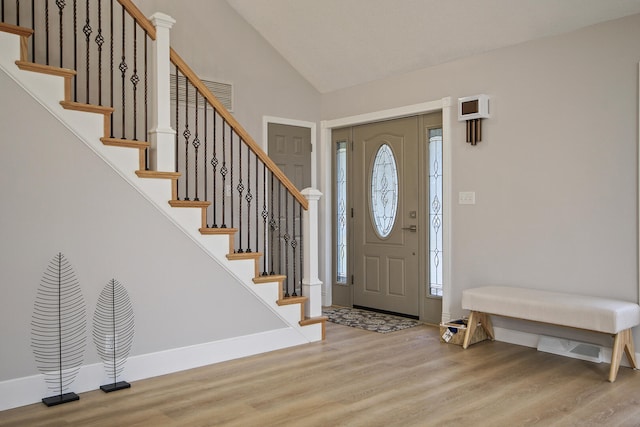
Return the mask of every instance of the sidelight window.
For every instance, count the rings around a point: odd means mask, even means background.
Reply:
[[[336,144],[335,162],[336,166],[336,277],[336,283],[347,283],[347,141],[341,141]]]
[[[442,229],[443,215],[442,211],[443,189],[443,180],[442,165],[443,161],[442,148],[442,128],[428,129],[429,153],[429,210],[430,214],[429,219],[429,254],[430,262],[429,295],[434,296],[442,296],[443,282],[443,265],[442,261],[443,257],[443,236]]]

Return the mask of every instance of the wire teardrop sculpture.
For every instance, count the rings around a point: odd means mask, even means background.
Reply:
[[[134,314],[132,305],[127,292],[123,285],[115,279],[111,279],[101,292],[94,315],[93,339],[97,349],[98,354],[103,361],[106,373],[113,382],[101,386],[102,391],[109,392],[131,387],[126,381],[118,381],[124,369],[132,345],[134,333]]]
[[[32,327],[31,342],[38,370],[44,375],[47,386],[52,395],[42,400],[48,407],[80,399],[77,395],[69,390],[83,363],[86,340],[86,307],[79,283],[71,265],[62,253],[58,253],[50,262],[41,280],[35,301],[31,325]]]

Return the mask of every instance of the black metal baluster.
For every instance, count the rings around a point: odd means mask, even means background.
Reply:
[[[148,123],[149,114],[148,109],[148,36],[145,30],[144,41],[144,118],[144,123],[145,141],[148,141],[148,134],[149,130]],[[149,170],[149,146],[145,150],[145,170]]]
[[[268,258],[271,258],[271,254],[267,250],[267,219],[269,214],[266,205],[267,201],[267,197],[266,193],[267,189],[266,170],[267,170],[266,166],[263,162],[262,167],[263,165],[263,208],[262,212],[263,224],[263,269],[262,275],[267,275],[267,264]]]
[[[111,0],[110,3],[110,61],[110,68],[109,66],[110,74],[110,107],[115,108],[114,101],[114,21],[113,0]],[[110,120],[110,137],[113,138],[114,136],[114,120]]]
[[[98,0],[98,31],[96,36],[95,41],[98,46],[98,105],[103,106],[102,99],[102,47],[104,42],[104,38],[102,34],[102,0]]]
[[[77,59],[78,56],[77,51],[78,42],[77,41],[77,33],[78,35],[77,26],[77,0],[73,0],[73,42],[74,46],[73,55],[73,68],[76,72],[78,70]],[[73,76],[74,88],[74,102],[77,102],[78,98],[78,89],[77,91],[78,78],[77,73]],[[112,20],[112,35],[113,33],[113,18]],[[112,50],[113,53],[113,47]],[[112,84],[113,87],[113,81]]]
[[[34,32],[31,36],[31,52],[32,62],[36,63],[35,56],[35,45],[36,33]],[[31,28],[35,30],[35,14],[36,16],[35,9],[35,0],[32,0],[31,3]],[[2,6],[1,4],[2,12],[2,17],[1,22],[5,22],[4,13],[4,0],[2,0]]]
[[[189,156],[188,154],[189,140],[191,133],[189,129],[189,80],[185,77],[185,129],[183,132],[184,141],[185,157],[185,196],[183,200],[187,201],[191,199],[189,199]]]
[[[49,28],[50,30],[49,21],[49,0],[45,0],[45,64],[48,65],[50,64],[49,49]],[[19,21],[19,8],[18,10],[18,23]],[[19,2],[16,3],[19,5]],[[18,25],[19,27],[19,22]]]
[[[133,140],[137,141],[137,126],[138,122],[137,113],[137,86],[140,80],[138,73],[137,66],[138,59],[137,48],[137,33],[138,33],[135,19],[132,19],[133,31],[134,38],[133,39],[133,62],[134,60],[133,68],[133,72],[130,78],[130,80],[133,85]]]
[[[66,4],[64,0],[56,0],[56,4],[59,10],[59,63],[59,67],[62,68],[63,66],[63,10]],[[32,10],[32,16],[34,14]]]
[[[234,207],[233,186],[234,166],[234,159],[233,128],[229,125],[230,141],[230,172],[229,176],[230,180],[229,190],[230,198],[230,227],[234,229],[234,220],[235,216]]]
[[[242,176],[242,141],[239,137],[239,145],[238,149],[239,153],[239,182],[237,188],[239,196],[238,195],[239,215],[239,226],[238,224],[239,234],[238,243],[239,249],[236,251],[239,253],[243,253],[242,237],[243,233],[242,209],[243,199],[243,194],[244,188]]]
[[[290,244],[292,248],[292,262],[291,264],[293,268],[292,282],[292,286],[293,290],[292,296],[297,296],[297,271],[296,267],[297,259],[297,249],[298,243],[296,237],[295,207],[296,201],[292,194],[288,193],[292,200],[292,222],[293,228],[292,239]]]
[[[252,251],[250,247],[251,227],[251,203],[253,196],[251,190],[251,169],[250,164],[251,152],[247,145],[247,192],[245,198],[247,205],[247,249],[244,251],[247,253],[251,253]]]
[[[275,270],[274,266],[275,262],[274,241],[274,233],[276,229],[276,222],[274,216],[275,207],[274,202],[274,177],[272,172],[270,172],[271,180],[271,208],[270,229],[271,233],[270,234],[270,254],[269,259],[270,257],[271,267],[270,274],[275,276]]]
[[[209,200],[208,199],[208,177],[207,170],[208,172],[207,163],[207,156],[208,134],[208,108],[207,110],[208,103],[207,99],[203,96],[203,100],[204,130],[204,151],[203,155],[204,181],[204,185],[203,192],[205,201]],[[207,219],[206,223],[208,224],[208,208],[207,211]]]
[[[285,201],[285,233],[283,237],[284,241],[285,262],[284,263],[284,272],[287,277],[285,280],[286,285],[285,290],[285,297],[290,297],[289,291],[291,278],[289,275],[289,241],[290,237],[289,230],[288,200],[288,193],[285,187]],[[281,191],[283,186],[280,182]]]
[[[16,0],[16,26],[20,26],[20,4],[19,0]]]
[[[222,215],[221,228],[226,228],[225,218],[226,216],[226,177],[227,173],[226,160],[226,122],[223,118],[222,122],[223,126],[222,131],[222,166],[220,172],[222,179],[222,185],[221,189],[222,197]]]
[[[0,5],[0,11],[1,21],[4,22],[5,22],[5,7],[4,0],[1,0]],[[32,1],[32,10],[33,8],[33,0]]]
[[[212,196],[213,206],[213,221],[212,228],[217,228],[217,204],[216,187],[217,175],[216,177],[217,167],[219,162],[217,156],[217,112],[215,108],[213,110],[213,153],[211,161],[212,169],[213,191],[212,190],[213,198]],[[224,194],[222,194],[222,198],[224,201]]]
[[[92,33],[92,29],[90,25],[90,10],[89,6],[90,2],[88,0],[86,3],[86,15],[85,24],[83,28],[83,32],[86,38],[86,88],[86,104],[89,104],[90,86],[90,36]]]
[[[128,67],[126,63],[126,48],[125,41],[126,35],[125,14],[125,10],[123,6],[122,9],[121,19],[122,27],[122,38],[121,57],[121,61],[119,65],[119,69],[121,73],[121,109],[122,107],[121,116],[122,121],[121,126],[121,138],[125,139],[126,104],[125,83],[125,75]]]
[[[255,209],[255,242],[256,252],[259,252],[259,239],[260,235],[259,228],[259,192],[260,188],[259,183],[259,166],[258,157],[254,152],[255,164],[255,192],[256,196]],[[263,256],[267,256],[264,253]]]
[[[199,124],[198,126],[199,112],[198,106],[199,98],[199,92],[197,88],[195,88],[195,135],[192,144],[195,150],[194,165],[194,172],[195,194],[194,201],[199,201],[198,192],[198,162],[200,141],[199,138]]]

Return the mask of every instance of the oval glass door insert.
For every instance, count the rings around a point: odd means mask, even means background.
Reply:
[[[388,144],[382,144],[376,153],[371,171],[370,190],[370,209],[375,231],[382,238],[388,237],[392,230],[395,223],[398,204],[398,179],[396,159],[391,148]]]

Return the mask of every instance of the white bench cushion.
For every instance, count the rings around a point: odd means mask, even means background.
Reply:
[[[545,291],[523,288],[500,286],[488,286],[464,290],[462,297],[462,308],[474,311],[553,324],[614,334],[640,324],[640,308],[638,304],[611,299]]]

